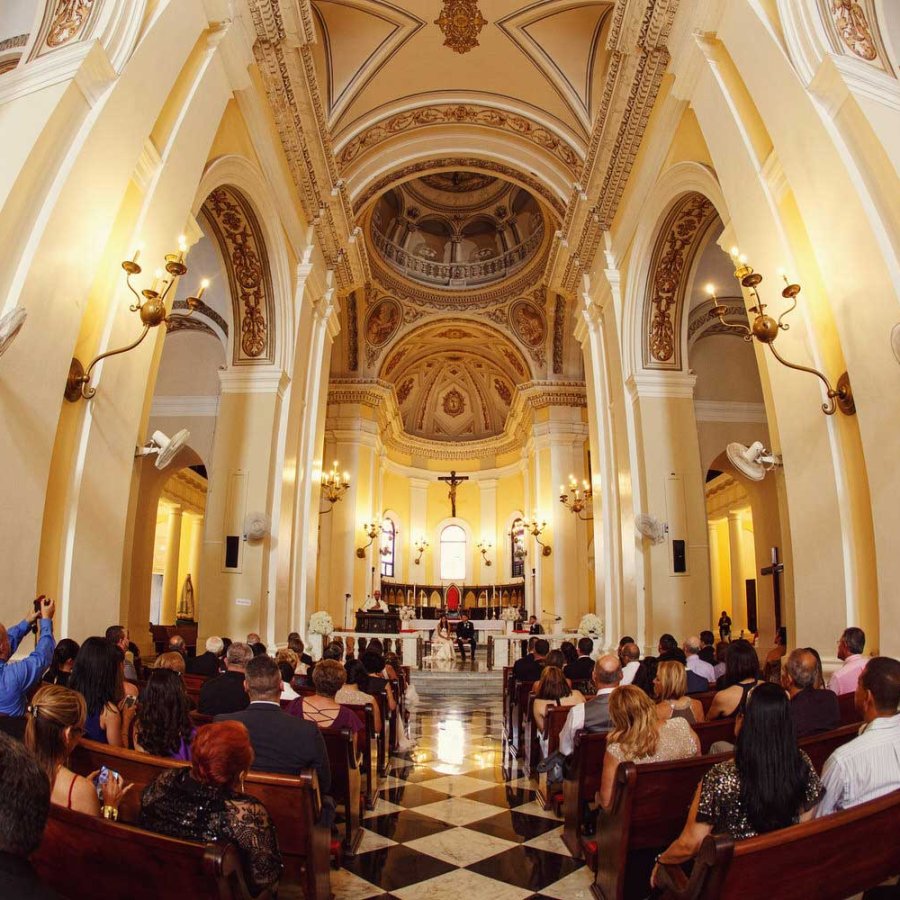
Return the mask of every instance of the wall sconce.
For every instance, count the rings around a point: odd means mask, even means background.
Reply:
[[[487,559],[487,554],[492,548],[492,544],[483,540],[477,544],[477,550],[481,553],[486,566],[491,566],[492,564],[491,560]]]
[[[746,256],[740,254],[736,246],[730,252],[735,265],[734,275],[749,291],[757,304],[749,309],[755,316],[751,326],[725,322],[727,307],[717,303],[712,311],[723,326],[742,332],[744,340],[749,342],[754,338],[767,345],[777,360],[786,367],[814,375],[825,384],[828,401],[822,404],[822,411],[827,415],[833,415],[838,409],[846,415],[853,415],[856,411],[847,371],[842,373],[834,388],[826,376],[814,368],[790,362],[783,357],[775,347],[774,343],[781,330],[789,330],[790,325],[783,321],[797,306],[797,297],[802,289],[799,285],[790,283],[786,275],[782,274],[785,284],[782,295],[792,305],[776,320],[765,313],[766,305],[762,302],[757,290],[764,277],[748,265]],[[714,285],[708,283],[706,290],[713,302],[717,301]]]
[[[320,510],[320,515],[330,513],[333,509],[335,503],[340,501],[350,486],[350,476],[348,472],[339,473],[338,469],[339,463],[334,459],[332,469],[328,472],[322,472],[320,476],[321,492],[321,497],[329,503],[328,509]]]
[[[365,556],[366,550],[373,544],[381,529],[380,525],[374,523],[370,524],[365,522],[362,527],[366,535],[369,539],[368,543],[361,547],[356,548],[356,556],[362,560]]]
[[[584,479],[580,488],[574,476],[570,474],[568,490],[565,485],[560,484],[560,502],[580,519],[585,520],[592,519],[592,516],[581,516],[582,511],[589,505],[592,498],[592,490],[588,481]]]
[[[162,270],[156,270],[153,287],[144,289],[139,295],[131,283],[131,277],[143,272],[138,262],[141,250],[136,250],[133,259],[122,261],[121,266],[126,273],[126,284],[136,299],[136,303],[130,305],[128,309],[139,314],[144,327],[137,339],[130,344],[98,355],[86,367],[75,357],[71,363],[64,396],[70,402],[93,397],[97,390],[90,385],[92,369],[103,359],[128,352],[141,344],[151,329],[171,320],[189,318],[200,305],[203,294],[209,284],[208,279],[203,280],[197,296],[185,298],[190,312],[183,314],[167,314],[165,305],[166,299],[176,279],[187,273],[188,269],[184,264],[184,257],[187,250],[186,238],[182,235],[178,238],[179,249],[177,253],[170,253],[165,256],[165,272],[172,277],[166,280]]]
[[[414,545],[417,552],[417,555],[414,561],[414,565],[419,565],[421,561],[423,554],[430,546],[426,539],[422,536],[417,539]]]
[[[552,547],[541,542],[540,536],[547,527],[547,522],[543,519],[539,520],[537,516],[525,520],[524,525],[525,529],[534,537],[537,544],[542,548],[541,552],[544,557],[550,556],[552,552]]]

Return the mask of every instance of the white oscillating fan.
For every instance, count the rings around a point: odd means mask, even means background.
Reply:
[[[770,453],[759,440],[748,447],[738,442],[732,442],[727,445],[726,452],[729,461],[739,472],[752,481],[762,481],[767,473],[782,463],[778,455]]]
[[[170,438],[162,431],[155,431],[150,440],[145,446],[137,449],[135,455],[137,457],[155,454],[156,458],[154,465],[159,471],[167,467],[187,443],[190,437],[190,433],[187,429],[183,429]]]
[[[648,539],[654,544],[658,544],[663,542],[668,531],[668,524],[653,516],[641,513],[635,518],[635,527],[639,535]]]
[[[268,535],[270,527],[270,522],[269,518],[265,513],[259,512],[251,512],[245,517],[243,529],[245,541],[256,542],[263,540]]]

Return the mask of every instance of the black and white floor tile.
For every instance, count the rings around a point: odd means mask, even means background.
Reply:
[[[462,897],[498,900],[583,900],[590,897],[591,874],[582,862],[572,859],[561,840],[562,821],[536,803],[535,785],[523,776],[517,762],[504,753],[501,700],[493,690],[488,696],[457,699],[423,693],[421,704],[411,715],[409,729],[416,748],[390,760],[389,776],[382,782],[375,807],[364,816],[364,836],[357,855],[345,859],[343,868],[332,872],[332,886],[337,900],[458,900]]]

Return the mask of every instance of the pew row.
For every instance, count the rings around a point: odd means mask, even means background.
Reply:
[[[343,809],[344,820],[342,850],[349,855],[354,855],[362,838],[361,820],[363,799],[359,766],[360,760],[353,733],[349,728],[339,729],[321,729],[327,751],[331,773],[331,784],[330,793],[337,807]]]
[[[98,897],[116,897],[125,894],[132,900],[158,900],[162,885],[169,885],[181,895],[199,900],[248,900],[252,896],[246,884],[238,849],[232,844],[201,844],[177,839],[81,813],[52,804],[41,844],[31,859],[40,880],[63,897],[79,900],[87,894]],[[271,898],[272,894],[265,890],[257,898]]]
[[[317,777],[313,771],[307,771],[296,777],[271,773],[251,772],[244,780],[244,792],[257,798],[264,804],[275,825],[285,867],[284,881],[301,884],[306,900],[329,900],[331,895],[330,878],[330,829],[318,824],[321,806]],[[120,773],[126,781],[135,785],[123,798],[119,811],[122,822],[133,823],[138,822],[141,795],[145,787],[164,770],[187,764],[82,739],[71,755],[69,765],[75,773],[86,776],[104,766]]]

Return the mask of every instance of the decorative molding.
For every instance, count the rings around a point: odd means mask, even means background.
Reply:
[[[554,313],[553,346],[552,356],[553,362],[552,368],[554,374],[561,374],[563,371],[564,359],[564,333],[566,317],[566,303],[564,298],[560,294],[556,294]]]
[[[729,401],[695,400],[695,417],[697,422],[719,422],[750,423],[767,425],[768,422],[764,403]]]
[[[29,35],[27,33],[6,38],[0,42],[0,52],[4,52],[8,50],[24,47],[27,43]]]
[[[633,400],[648,398],[692,399],[696,380],[696,375],[681,372],[661,371],[643,371],[630,376],[626,381],[626,386]]]
[[[279,397],[283,395],[290,381],[290,377],[284,372],[277,368],[272,367],[264,369],[231,369],[220,371],[219,376],[222,393],[237,393],[241,394],[258,393],[276,393]]]
[[[150,415],[156,417],[214,417],[218,415],[219,397],[207,395],[190,395],[162,396],[158,395],[154,397]]]
[[[57,0],[57,2],[46,2],[43,18],[38,31],[38,36],[32,49],[29,59],[33,60],[52,52],[67,44],[77,41],[85,37],[103,5],[102,1],[95,4],[95,0]]]
[[[182,316],[168,317],[166,323],[166,331],[167,335],[180,332],[196,332],[208,334],[217,340],[221,340],[221,335],[215,331],[212,327],[202,320],[191,317]]]
[[[689,311],[687,338],[689,347],[702,338],[713,335],[721,335],[743,339],[741,333],[722,324],[717,316],[713,314],[714,307],[718,304],[726,306],[725,321],[731,324],[749,325],[743,297],[717,297],[716,303],[711,300],[704,301]]]
[[[475,47],[479,46],[478,37],[484,25],[488,24],[478,8],[477,0],[443,0],[443,7],[439,16],[434,22],[441,30],[445,37],[444,44],[458,54],[465,54]]]
[[[581,154],[567,141],[546,127],[519,113],[513,113],[493,106],[465,103],[422,106],[396,113],[373,124],[349,139],[338,151],[338,161],[343,168],[349,165],[358,157],[398,134],[406,134],[417,129],[442,125],[469,125],[489,128],[522,137],[552,154],[575,175],[582,162]]]
[[[355,292],[351,292],[347,297],[346,310],[346,314],[348,326],[348,367],[351,372],[359,371],[358,320],[357,302]]]
[[[876,24],[874,28],[869,24],[866,7],[872,15],[872,22],[877,23],[874,6],[870,0],[819,0],[820,9],[823,9],[826,23],[830,23],[833,34],[837,36],[841,50],[867,62],[878,62],[883,65],[883,61],[879,60],[880,50]]]
[[[133,175],[133,180],[142,193],[146,194],[154,180],[160,171],[162,166],[161,155],[149,135],[145,140],[138,158]]]
[[[270,268],[264,239],[254,211],[244,196],[234,188],[224,186],[214,189],[204,203],[202,208],[221,252],[228,276],[235,326],[233,349],[233,365],[269,364],[274,360],[275,346],[275,303]]]

